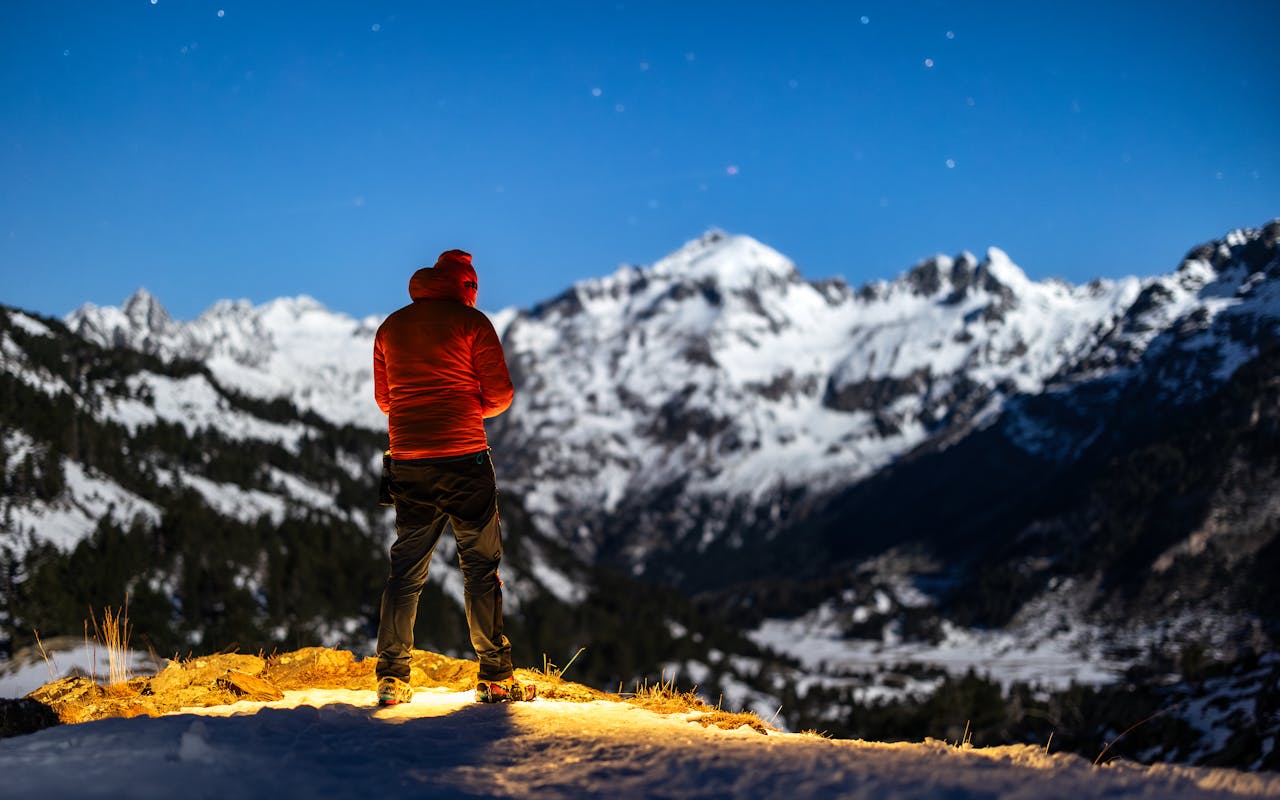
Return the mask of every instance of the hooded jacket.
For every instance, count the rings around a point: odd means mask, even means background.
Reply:
[[[488,448],[483,420],[504,412],[512,403],[513,389],[501,345],[493,325],[475,306],[478,282],[469,254],[448,250],[432,268],[419,269],[410,279],[409,292],[413,302],[390,315],[378,329],[374,345],[374,381],[377,404],[388,417],[391,457],[398,459],[436,458],[480,452]]]

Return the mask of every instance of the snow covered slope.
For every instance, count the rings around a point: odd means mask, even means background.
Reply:
[[[1077,351],[1096,342],[1138,293],[1137,280],[1075,289],[1058,283],[1033,283],[997,249],[979,264],[972,256],[933,258],[891,283],[874,284],[855,293],[839,282],[807,283],[783,256],[748,237],[712,232],[647,269],[625,268],[606,278],[581,283],[562,296],[514,318],[505,329],[508,357],[522,380],[511,416],[496,423],[497,441],[520,461],[515,481],[530,494],[532,507],[551,518],[595,510],[608,514],[679,484],[681,494],[761,500],[783,494],[788,487],[814,492],[858,481],[941,428],[964,422],[1009,391],[1036,391]]]
[[[6,524],[0,535],[0,545],[19,557],[32,544],[46,542],[70,551],[105,519],[126,528],[135,520],[153,528],[161,523],[161,509],[138,491],[185,486],[195,489],[209,505],[249,524],[263,515],[279,521],[290,504],[329,513],[335,505],[331,490],[267,468],[230,477],[201,475],[201,467],[155,452],[142,456],[143,441],[180,432],[190,442],[213,439],[248,448],[270,446],[297,457],[305,443],[326,435],[293,411],[280,420],[270,418],[190,361],[169,365],[157,358],[140,361],[124,347],[103,357],[84,347],[70,335],[17,310],[0,310],[0,374],[33,392],[11,389],[13,408],[8,409],[0,442],[5,480],[11,490],[0,503]],[[373,454],[334,453],[337,465],[353,481],[367,480],[373,471]],[[108,446],[122,448],[108,460],[121,463],[123,473],[114,475],[85,463],[85,456],[99,454],[103,446],[94,440],[99,429],[113,439]],[[168,316],[152,303],[147,319],[166,321]],[[129,458],[129,439],[135,439],[135,458]],[[206,464],[216,446],[207,441]],[[361,514],[359,524],[367,529],[371,519]],[[52,436],[58,447],[39,439]]]
[[[66,322],[75,333],[106,347],[121,346],[169,359],[182,359],[204,363],[223,385],[258,398],[286,398],[302,409],[313,411],[338,424],[356,424],[376,430],[385,426],[385,418],[374,404],[372,389],[372,341],[380,318],[359,320],[328,310],[310,297],[282,298],[256,307],[245,301],[219,301],[190,323],[174,321],[150,293],[141,288],[120,308],[85,305],[68,315]]]
[[[377,795],[383,797],[533,796],[548,797],[952,797],[1165,797],[1170,800],[1274,795],[1280,788],[1276,777],[1217,769],[1142,767],[1121,763],[1099,770],[1077,755],[1047,754],[1042,745],[962,750],[938,741],[910,744],[826,740],[814,735],[717,730],[611,701],[588,703],[540,700],[510,707],[485,707],[454,691],[419,691],[410,705],[376,709],[371,691],[313,690],[292,692],[276,703],[243,703],[161,718],[112,719],[58,727],[0,742],[0,767],[14,796],[75,797],[87,794],[157,797],[184,795],[195,785],[208,795],[249,797]]]
[[[926,442],[949,442],[998,417],[1011,397],[1037,396],[1047,388],[1135,371],[1149,347],[1165,348],[1170,337],[1203,354],[1202,362],[1168,382],[1175,395],[1183,384],[1213,386],[1256,351],[1258,330],[1275,326],[1277,281],[1254,263],[1271,249],[1279,224],[1239,233],[1197,250],[1174,275],[1072,286],[1056,281],[1031,281],[1002,251],[992,248],[981,261],[968,254],[931,257],[897,278],[853,290],[838,281],[806,282],[785,257],[748,237],[711,232],[649,268],[623,268],[610,276],[577,284],[563,295],[511,318],[504,339],[519,387],[513,411],[493,424],[493,438],[541,523],[606,561],[680,580],[683,560],[714,543],[734,547],[777,531],[782,524],[803,517],[815,499],[856,483]],[[1023,438],[1028,448],[1039,447],[1032,427]]]
[[[0,740],[0,770],[12,795],[54,798],[96,796],[183,797],[196,785],[207,796],[267,797],[375,795],[381,797],[694,797],[997,798],[1161,797],[1169,800],[1271,796],[1280,791],[1280,778],[1231,770],[1119,764],[1099,769],[1078,756],[1047,752],[1043,745],[961,749],[936,740],[918,744],[828,740],[814,735],[722,731],[615,702],[576,703],[544,700],[506,706],[480,706],[466,693],[419,691],[410,704],[378,710],[371,691],[314,690],[290,692],[277,703],[241,703],[159,718],[112,719],[51,728],[26,736]]]

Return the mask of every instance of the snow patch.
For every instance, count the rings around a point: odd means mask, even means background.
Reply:
[[[265,516],[277,525],[285,519],[289,507],[285,498],[255,489],[249,489],[233,484],[219,483],[199,475],[159,468],[157,472],[159,479],[166,485],[185,485],[195,490],[210,508],[219,514],[246,523],[253,523]]]
[[[545,700],[498,706],[475,705],[472,693],[418,688],[410,702],[378,709],[373,691],[318,690],[286,691],[284,699],[270,703],[243,702],[155,718],[115,719],[56,727],[0,743],[0,769],[13,796],[67,797],[136,795],[141,785],[153,796],[186,796],[194,785],[210,796],[321,797],[363,794],[387,798],[530,795],[550,797],[843,797],[855,800],[888,797],[1000,798],[1159,797],[1171,800],[1231,796],[1273,796],[1280,792],[1280,776],[1217,769],[1119,764],[1100,770],[1078,756],[1045,753],[1039,744],[963,750],[941,742],[891,743],[829,740],[809,735],[703,728],[680,715],[664,716],[620,702],[577,703]]]
[[[6,507],[12,523],[4,537],[20,556],[25,550],[25,535],[30,535],[34,541],[50,543],[62,551],[69,551],[95,531],[101,519],[109,519],[118,526],[127,527],[137,521],[152,526],[160,524],[161,512],[157,506],[78,463],[64,457],[61,461],[67,487],[60,496],[49,502],[35,501],[22,505],[11,503]],[[8,448],[15,439],[11,438],[5,443]]]
[[[18,327],[30,334],[37,336],[52,336],[53,334],[50,328],[44,323],[26,314],[15,311],[9,311],[9,320]]]
[[[206,428],[213,430],[232,440],[241,441],[253,439],[279,443],[292,453],[298,452],[300,441],[311,429],[299,422],[284,424],[270,422],[234,409],[228,399],[203,375],[192,375],[177,379],[146,372],[128,377],[126,383],[127,397],[108,397],[103,404],[104,416],[122,424],[132,433],[140,427],[160,420],[181,425],[190,435]]]
[[[1050,595],[1028,604],[1005,630],[979,630],[962,628],[944,620],[940,642],[904,641],[890,624],[878,640],[851,638],[845,634],[845,615],[830,601],[798,618],[766,620],[747,636],[758,645],[793,657],[816,678],[875,673],[895,666],[911,664],[941,668],[956,677],[972,671],[1006,687],[1019,682],[1057,690],[1075,684],[1101,685],[1115,681],[1126,665],[1107,656],[1099,630],[1080,622],[1066,598],[1074,589],[1068,580]]]

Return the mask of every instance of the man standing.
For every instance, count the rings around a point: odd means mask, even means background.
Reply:
[[[466,619],[480,667],[476,695],[480,702],[532,699],[534,687],[515,682],[508,639],[503,634],[502,599],[498,569],[502,551],[495,476],[482,420],[503,413],[512,403],[513,389],[499,339],[489,319],[474,307],[479,283],[468,252],[451,249],[441,255],[434,267],[416,270],[408,286],[413,302],[390,315],[377,331],[374,347],[375,400],[389,419],[390,492],[396,509],[396,540],[390,549],[391,572],[382,598],[376,673],[380,706],[411,701],[410,664],[415,619],[431,556],[447,523],[452,526],[463,576]]]

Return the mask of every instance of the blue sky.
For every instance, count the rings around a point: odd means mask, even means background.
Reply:
[[[808,278],[842,275],[852,283],[891,277],[930,253],[1002,247],[1034,277],[1087,278],[1168,271],[1197,242],[1280,216],[1280,2],[673,2],[307,3],[181,0],[9,1],[0,10],[0,302],[59,316],[86,301],[113,305],[145,285],[179,318],[191,318],[217,300],[308,294],[351,315],[384,314],[407,301],[407,276],[446,248],[474,252],[484,308],[531,304],[620,264],[651,262],[712,226],[755,236],[793,258]]]

